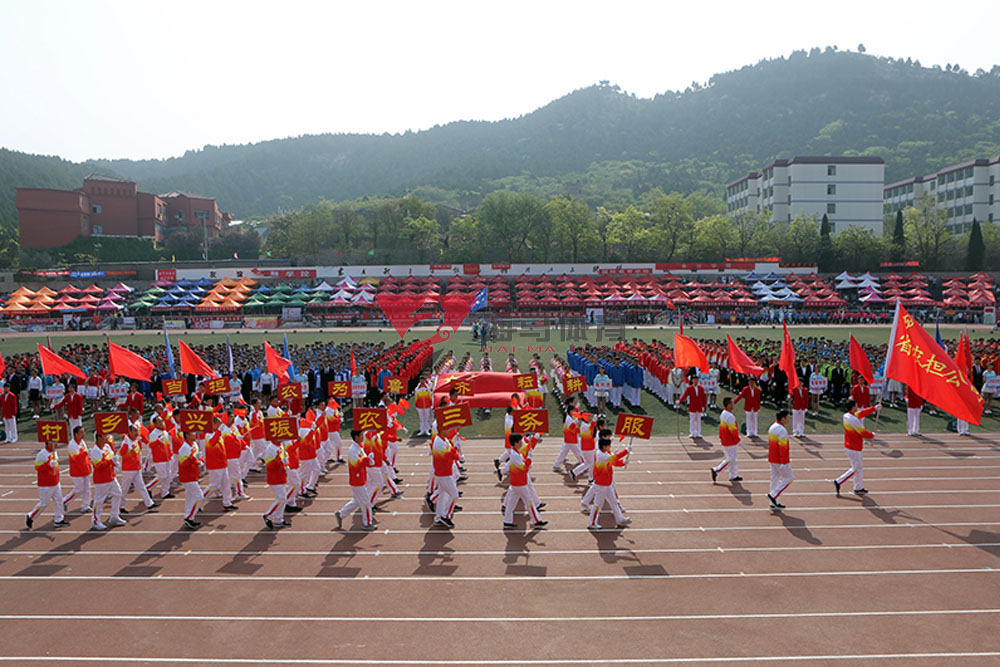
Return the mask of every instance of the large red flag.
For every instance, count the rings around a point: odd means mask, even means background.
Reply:
[[[192,374],[205,377],[215,378],[219,377],[217,373],[188,346],[182,340],[178,340],[179,346],[181,362],[181,372],[184,374]]]
[[[874,380],[874,378],[869,359],[864,350],[852,335],[850,335],[849,348],[849,362],[851,369],[859,373],[870,385]]]
[[[686,368],[693,366],[706,373],[709,371],[708,361],[705,354],[694,340],[679,333],[674,333],[674,362],[676,367]]]
[[[279,355],[274,348],[265,341],[264,343],[267,368],[268,372],[273,373],[278,377],[280,383],[284,384],[289,382],[289,375],[287,371],[291,364],[291,361]]]
[[[783,338],[779,361],[779,368],[785,372],[788,378],[788,387],[789,391],[793,390],[798,387],[801,383],[797,373],[796,364],[796,354],[786,324],[783,323]]]
[[[121,376],[136,380],[151,381],[152,372],[154,368],[153,364],[144,358],[119,345],[109,341],[109,364],[110,370],[113,375]]]
[[[973,424],[980,424],[983,407],[981,398],[961,369],[914,318],[897,302],[886,366],[886,377],[898,380],[917,394],[953,416]]]
[[[971,346],[967,331],[964,331],[961,335],[955,355],[955,360],[957,364],[967,378],[971,376],[972,367]]]
[[[48,348],[38,344],[38,351],[42,366],[43,374],[56,376],[64,374],[69,374],[83,380],[87,379],[86,374],[76,366],[58,355]]]
[[[728,355],[728,362],[729,368],[736,372],[751,375],[758,377],[764,372],[765,369],[755,364],[749,356],[745,354],[735,341],[727,334]]]
[[[5,363],[3,359],[2,355],[0,355],[0,375],[2,375],[5,370]]]

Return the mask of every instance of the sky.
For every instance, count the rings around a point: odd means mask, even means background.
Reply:
[[[686,88],[692,81],[706,82],[713,74],[816,46],[854,50],[863,43],[869,54],[919,59],[923,65],[957,63],[970,72],[989,68],[1000,59],[992,33],[1000,12],[993,1],[968,0],[951,12],[940,1],[740,2],[519,1],[393,2],[210,0],[0,0],[0,147],[80,161],[92,158],[163,159],[208,145],[239,144],[305,134],[413,132],[457,120],[496,120],[524,115],[572,91],[605,79],[640,97]]]

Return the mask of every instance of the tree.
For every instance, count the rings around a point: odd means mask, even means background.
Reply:
[[[483,257],[484,244],[482,240],[482,235],[479,223],[474,216],[469,215],[453,219],[443,243],[448,250],[448,255],[451,260],[457,262],[479,262]]]
[[[691,234],[694,219],[692,214],[693,204],[682,195],[677,193],[667,195],[657,188],[647,193],[646,202],[651,230],[650,239],[659,255],[665,261],[672,261],[684,242]]]
[[[990,271],[996,271],[1000,266],[1000,224],[991,221],[987,221],[981,224],[981,229],[984,241],[985,253],[984,267]]]
[[[624,261],[632,261],[643,247],[647,247],[650,239],[649,220],[644,213],[632,206],[628,206],[625,211],[613,214],[608,225],[608,243],[622,253]]]
[[[845,270],[858,271],[866,271],[878,267],[882,254],[882,238],[871,228],[852,225],[837,234],[834,244],[836,252],[841,264]]]
[[[946,212],[937,207],[934,198],[925,192],[920,195],[914,206],[907,209],[904,214],[904,224],[907,237],[912,245],[912,255],[921,262],[922,266],[930,270],[936,270],[951,251],[954,241],[952,234],[948,228]]]
[[[584,259],[591,259],[599,242],[598,234],[589,209],[585,203],[577,199],[559,196],[552,199],[545,205],[553,222],[556,248],[559,260],[566,260],[576,263]]]
[[[259,257],[260,243],[260,235],[251,229],[245,229],[241,227],[230,227],[223,230],[219,236],[211,245],[212,252],[226,259],[236,254],[242,259],[253,259]]]
[[[835,255],[833,244],[831,240],[831,230],[829,220],[827,214],[824,214],[821,221],[818,260],[819,271],[828,272],[832,270],[834,265],[833,262]]]
[[[725,215],[715,215],[695,220],[694,225],[694,239],[692,243],[690,255],[692,260],[701,261],[719,261],[732,254],[735,246],[735,237],[731,219]]]
[[[781,232],[780,241],[778,245],[782,259],[789,262],[800,263],[816,262],[820,247],[820,224],[814,217],[799,213]]]
[[[497,191],[489,194],[484,198],[476,214],[480,224],[484,242],[492,253],[506,261],[528,260],[531,256],[529,238],[538,233],[537,226],[549,223],[548,213],[543,202],[533,195],[506,191]]]
[[[862,54],[866,53],[866,49],[863,43],[860,43],[857,48],[858,52]]]
[[[904,228],[903,209],[898,209],[896,216],[892,244],[892,260],[898,262],[902,261],[905,257],[906,248]]]
[[[438,221],[422,216],[415,218],[409,217],[404,220],[403,227],[403,232],[410,246],[417,250],[418,262],[424,263],[429,253],[440,248],[441,239]]]
[[[753,212],[747,211],[734,216],[733,221],[734,245],[734,252],[741,257],[751,256],[759,251],[768,249],[768,238],[771,227],[769,213],[765,211],[759,212]]]
[[[985,253],[985,246],[981,226],[977,219],[974,218],[969,237],[966,261],[966,269],[972,271],[979,271],[983,268]]]

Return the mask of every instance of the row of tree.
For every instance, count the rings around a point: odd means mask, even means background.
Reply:
[[[602,206],[591,208],[581,199],[564,196],[545,198],[522,192],[499,191],[488,194],[473,213],[427,204],[414,195],[393,199],[368,199],[350,202],[325,202],[274,218],[269,222],[265,249],[273,256],[288,256],[306,264],[469,262],[565,262],[720,261],[727,257],[780,256],[786,262],[817,263],[827,271],[874,269],[881,261],[916,259],[928,270],[1000,268],[1000,226],[992,222],[976,223],[964,237],[951,234],[946,216],[930,197],[920,199],[916,206],[887,221],[884,231],[852,226],[831,235],[829,221],[806,216],[784,221],[770,221],[767,213],[753,213],[730,217],[721,199],[705,194],[668,194],[655,188],[638,202],[613,210]]]

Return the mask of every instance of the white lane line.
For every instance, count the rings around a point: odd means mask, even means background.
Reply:
[[[550,575],[539,576],[523,575],[453,575],[449,576],[429,575],[386,576],[366,575],[362,577],[330,576],[228,575],[165,575],[161,577],[153,577],[106,575],[0,575],[0,581],[134,581],[150,582],[181,581],[207,582],[214,581],[278,582],[383,581],[425,582],[486,581],[589,581],[643,579],[714,579],[779,577],[786,578],[865,576],[894,576],[968,574],[1000,574],[1000,569],[986,568],[923,569],[817,571],[813,572],[708,573],[668,574]]]
[[[258,557],[265,556],[344,556],[357,557],[404,556],[425,555],[427,551],[389,550],[364,551],[359,549],[348,551],[321,550],[317,551],[235,551],[191,550],[186,552],[165,550],[115,551],[66,550],[34,551],[16,551],[16,555],[53,557],[58,556],[131,556],[157,557],[181,555]],[[463,550],[451,556],[506,556],[587,555],[650,554],[719,553],[720,547],[651,549],[636,549],[624,547],[618,549],[555,549],[533,550]],[[1000,542],[980,543],[953,543],[882,545],[821,545],[778,547],[726,547],[723,553],[736,552],[767,552],[883,550],[1000,547]]]
[[[777,531],[851,529],[886,529],[901,528],[918,529],[924,527],[936,528],[943,527],[997,527],[997,521],[981,522],[947,522],[911,524],[905,523],[887,524],[882,522],[869,524],[835,524],[792,526],[776,525],[747,526],[689,527],[672,526],[668,527],[642,527],[630,526],[625,529],[605,529],[596,534],[608,534],[640,532],[716,532],[739,531]],[[227,535],[258,535],[271,532],[263,530],[226,530],[213,533],[194,531],[188,533],[179,529],[173,530],[158,530],[126,529],[100,533],[101,537],[112,535],[128,536],[133,535],[174,535],[182,533],[189,537],[200,536],[223,537]],[[393,534],[483,534],[499,535],[504,533],[499,529],[465,529],[457,528],[447,532],[429,528],[412,529],[392,529]],[[357,530],[336,530],[331,528],[320,530],[295,530],[281,531],[287,534],[311,534],[333,536],[374,534],[369,531]],[[543,533],[566,533],[591,534],[582,526],[575,528],[545,528]],[[21,530],[0,530],[0,534],[51,534],[53,531],[19,529]],[[16,550],[1,552],[15,554]]]
[[[442,659],[424,660],[388,659],[279,659],[206,657],[202,658],[182,657],[133,658],[129,657],[59,656],[0,656],[0,662],[63,662],[205,664],[321,665],[508,665],[513,663],[527,665],[592,664],[600,665],[615,664],[669,664],[758,662],[841,661],[901,660],[998,657],[998,652],[944,652],[812,655],[748,656],[654,658],[613,658],[591,659],[576,658],[546,659],[525,659],[518,657],[511,660],[477,659],[455,660]]]
[[[158,621],[281,622],[292,621],[315,622],[351,622],[436,623],[533,623],[546,622],[683,621],[753,619],[868,617],[903,616],[973,615],[985,615],[1000,614],[1000,609],[980,609],[896,610],[768,613],[654,615],[628,616],[599,616],[529,617],[523,616],[501,617],[403,617],[381,616],[241,616],[151,615],[15,614],[0,615],[0,620],[132,621]]]

